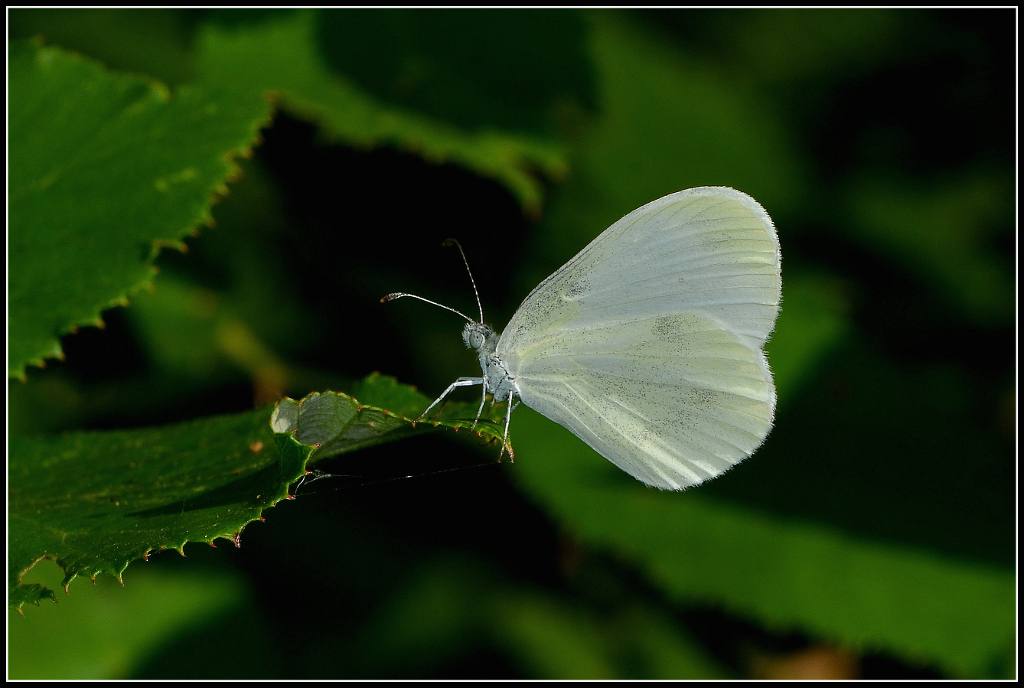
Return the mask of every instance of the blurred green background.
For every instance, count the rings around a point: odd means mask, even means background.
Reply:
[[[1015,675],[1015,10],[310,11],[9,10],[9,41],[32,37],[174,88],[198,83],[249,98],[271,97],[277,110],[259,145],[186,253],[162,252],[154,290],[104,314],[107,326],[62,338],[66,359],[8,385],[11,432],[132,428],[248,409],[283,395],[340,390],[376,370],[433,395],[477,365],[461,343],[459,318],[422,304],[377,302],[388,291],[410,291],[472,313],[473,299],[460,259],[440,242],[454,236],[464,245],[490,323],[501,328],[530,289],[620,216],[667,193],[698,185],[730,185],[756,197],[776,222],[783,252],[783,310],[768,350],[780,394],[776,426],[756,455],[714,481],[683,493],[655,493],[618,472],[561,428],[521,406],[511,427],[517,462],[496,464],[496,450],[439,434],[378,447],[319,465],[336,476],[315,481],[245,531],[240,549],[195,544],[130,565],[123,589],[110,577],[75,582],[60,603],[9,614],[9,678],[709,678],[720,677],[1007,678]],[[32,571],[54,588],[61,577],[56,564],[44,561]]]

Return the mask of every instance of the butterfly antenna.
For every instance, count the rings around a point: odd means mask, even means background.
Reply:
[[[455,309],[414,294],[397,292],[395,293],[390,293],[380,299],[381,303],[386,303],[404,297],[414,298],[457,314],[470,322],[474,322],[470,317]]]
[[[456,239],[450,238],[443,242],[444,246],[454,245],[459,251],[464,263],[471,282],[478,305],[480,316],[479,324],[483,324],[484,320],[482,306],[477,288],[469,266],[468,261],[460,244]]]

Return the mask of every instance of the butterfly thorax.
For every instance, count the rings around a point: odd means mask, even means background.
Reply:
[[[508,400],[514,396],[518,397],[518,390],[504,363],[496,352],[499,336],[492,328],[481,323],[471,322],[464,327],[463,338],[467,347],[476,350],[482,371],[486,391],[491,393],[495,402],[500,402]]]

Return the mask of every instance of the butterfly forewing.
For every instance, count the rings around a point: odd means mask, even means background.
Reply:
[[[637,319],[684,312],[704,312],[717,318],[730,330],[760,349],[775,324],[781,293],[779,242],[770,219],[761,206],[746,194],[725,187],[701,187],[671,194],[648,204],[620,219],[530,293],[505,329],[498,351],[510,351],[523,342],[563,327],[583,328],[610,320]]]

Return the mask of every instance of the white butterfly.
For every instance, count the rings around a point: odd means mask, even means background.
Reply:
[[[495,402],[509,401],[504,427],[506,445],[511,412],[518,400],[564,426],[614,464],[646,484],[663,489],[683,489],[719,474],[757,450],[772,426],[776,400],[772,376],[762,349],[774,326],[781,298],[780,246],[773,224],[765,210],[750,196],[729,187],[699,187],[673,193],[641,207],[616,222],[529,294],[500,336],[481,322],[440,304],[406,293],[389,294],[382,301],[411,296],[457,313],[469,321],[462,334],[467,345],[477,351],[483,377],[459,377],[425,411],[422,418],[459,386],[483,385],[478,420],[489,392]]]

